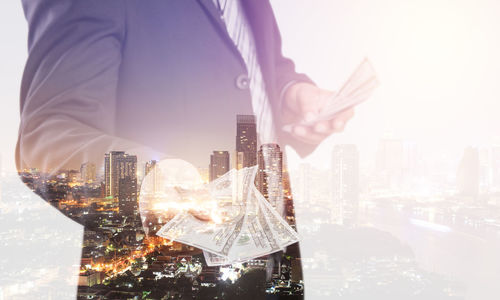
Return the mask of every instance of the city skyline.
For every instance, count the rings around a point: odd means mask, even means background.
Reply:
[[[286,201],[294,203],[297,219],[297,229],[303,237],[300,250],[303,260],[296,260],[288,248],[283,274],[274,269],[271,290],[276,293],[301,292],[304,282],[297,269],[303,268],[307,299],[495,299],[500,293],[500,242],[500,134],[498,71],[500,64],[500,39],[496,30],[500,24],[500,2],[486,0],[452,2],[443,0],[405,1],[335,1],[271,0],[281,35],[284,55],[293,59],[298,72],[308,74],[318,86],[335,91],[362,57],[368,56],[377,70],[381,83],[373,98],[359,106],[344,132],[329,137],[309,157],[301,158],[291,149],[280,148],[290,179]],[[185,291],[194,296],[224,297],[213,290],[230,282],[235,283],[231,296],[244,287],[238,280],[262,269],[265,262],[257,260],[237,267],[211,268],[205,266],[203,256],[180,244],[146,236],[139,229],[136,221],[119,217],[120,196],[106,197],[105,151],[94,161],[79,161],[53,174],[40,173],[35,170],[16,170],[14,159],[19,120],[19,86],[27,55],[27,26],[20,1],[4,1],[0,13],[6,25],[1,30],[7,42],[1,47],[4,66],[0,82],[4,100],[0,104],[0,128],[2,143],[0,147],[2,244],[2,267],[4,274],[0,289],[0,298],[75,297],[77,284],[79,293],[88,297],[115,298],[126,297],[149,298],[176,297]],[[237,120],[230,129],[230,139],[224,146],[199,149],[198,161],[191,162],[209,177],[210,156],[214,150],[228,151],[230,166],[243,168],[244,154],[235,150],[234,139]],[[136,163],[137,181],[154,168],[156,156]],[[353,226],[334,221],[338,216],[357,208]],[[150,118],[153,123],[160,124],[168,120]],[[83,218],[89,223],[84,232],[81,225]],[[140,94],[137,101],[148,100],[147,95]],[[123,191],[122,196],[131,195],[131,191]],[[255,144],[257,154],[262,145]]]

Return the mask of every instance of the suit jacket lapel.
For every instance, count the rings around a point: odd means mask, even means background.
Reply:
[[[207,15],[211,18],[215,26],[220,30],[222,30],[227,36],[227,32],[225,28],[225,25],[221,17],[221,15],[217,7],[214,5],[213,0],[197,0],[205,11]]]
[[[213,0],[197,0],[200,4],[205,12],[210,18],[212,22],[221,35],[225,41],[228,47],[233,51],[240,61],[244,69],[246,69],[246,65],[239,51],[232,40],[227,31],[226,25],[221,17],[221,14],[218,8],[214,4]],[[235,1],[231,0],[229,1]]]

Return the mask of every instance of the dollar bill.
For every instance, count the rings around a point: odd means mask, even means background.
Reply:
[[[253,194],[260,206],[262,214],[265,218],[268,225],[268,229],[281,249],[287,246],[299,241],[299,237],[297,233],[281,216],[271,205],[258,190],[254,189],[254,193]]]
[[[208,266],[224,265],[236,262],[242,262],[276,252],[299,240],[296,232],[283,219],[256,188],[254,184],[257,168],[256,166],[239,170],[232,170],[211,183],[209,187],[211,195],[219,205],[219,209],[225,213],[224,223],[216,224],[198,219],[188,212],[183,212],[178,214],[158,231],[156,235],[172,240],[196,247],[203,250]]]
[[[189,212],[182,212],[178,214],[158,231],[156,235],[172,240],[196,247],[200,249],[224,256],[228,255],[230,250],[240,234],[244,225],[246,212],[244,208],[251,191],[256,172],[256,167],[251,167],[236,171],[237,178],[241,183],[236,190],[241,196],[241,200],[239,197],[233,203],[229,204],[227,202],[228,197],[232,198],[234,192],[233,188],[237,181],[234,179],[235,171],[228,172],[213,183],[209,189],[212,196],[219,205],[219,209],[225,209],[226,214],[223,223],[219,224],[206,222],[195,217]]]
[[[209,266],[231,264],[237,262],[242,262],[269,254],[281,250],[280,246],[276,241],[270,229],[266,218],[256,198],[252,196],[247,203],[245,212],[246,214],[242,228],[227,255],[223,256],[216,253],[206,253],[205,258]]]
[[[204,250],[203,253],[206,263],[209,266],[220,266],[229,265],[231,264],[235,261],[231,261],[228,257],[215,254]]]
[[[221,256],[214,253],[205,253],[205,258],[208,266],[226,265],[238,262],[243,262],[277,252],[283,249],[287,246],[299,241],[299,238],[295,230],[288,225],[279,214],[267,201],[254,186],[246,208],[246,215],[244,224],[237,241],[229,252],[227,256]]]
[[[311,125],[321,121],[333,119],[336,115],[342,111],[355,106],[367,100],[379,85],[379,81],[372,65],[366,57],[358,66],[339,90],[339,91],[329,98],[325,106],[317,117],[311,120],[304,121],[300,122],[300,125]],[[288,124],[283,127],[283,130],[290,131],[295,124]]]

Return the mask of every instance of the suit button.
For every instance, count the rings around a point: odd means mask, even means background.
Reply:
[[[244,90],[249,88],[250,79],[249,78],[246,74],[240,74],[236,79],[236,85],[239,89]]]

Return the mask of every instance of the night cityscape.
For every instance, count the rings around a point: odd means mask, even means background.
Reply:
[[[303,283],[297,245],[290,246],[279,264],[273,267],[271,282],[261,280],[266,268],[267,257],[221,267],[208,267],[199,249],[159,237],[154,234],[168,219],[146,217],[146,226],[150,234],[145,234],[138,210],[139,182],[150,172],[155,172],[156,161],[150,161],[139,167],[136,155],[118,151],[113,151],[104,155],[104,173],[100,175],[95,163],[89,162],[82,163],[80,170],[65,170],[50,176],[33,169],[20,172],[22,180],[28,187],[70,218],[85,226],[77,296],[82,299],[220,299],[241,298],[259,285],[263,293],[271,294],[288,299],[298,299],[303,297]],[[280,210],[289,224],[294,225],[293,209],[289,181],[283,171],[282,152],[277,144],[265,144],[257,148],[257,135],[254,115],[237,115],[236,145],[232,163],[228,151],[214,150],[210,156],[208,168],[199,170],[206,182],[214,180],[226,173],[232,166],[238,169],[259,164],[259,169],[255,183],[259,190],[275,209]],[[278,183],[274,183],[268,177],[279,178]]]
[[[136,156],[122,151],[113,151],[103,155],[104,172],[100,175],[95,163],[84,162],[79,170],[66,170],[50,176],[33,169],[20,172],[22,181],[33,191],[73,220],[85,225],[82,254],[78,278],[78,299],[222,299],[245,298],[249,290],[260,289],[266,294],[282,299],[302,299],[305,289],[316,298],[333,299],[368,299],[372,296],[429,299],[463,299],[468,288],[458,276],[446,275],[429,257],[429,265],[422,265],[410,245],[399,240],[398,231],[408,226],[442,235],[456,230],[477,238],[490,238],[500,235],[500,148],[480,149],[469,147],[465,149],[453,179],[443,176],[443,169],[429,169],[423,161],[417,146],[397,139],[382,139],[379,144],[374,171],[370,173],[360,165],[360,152],[354,144],[341,144],[334,147],[329,168],[317,169],[303,162],[290,178],[279,146],[275,144],[258,145],[254,116],[238,116],[235,152],[216,149],[207,157],[208,167],[198,169],[205,182],[215,180],[232,168],[260,165],[254,184],[274,208],[279,211],[288,223],[295,227],[295,213],[290,186],[294,182],[297,205],[302,208],[300,234],[324,246],[311,257],[301,257],[297,244],[290,246],[282,256],[281,263],[273,267],[271,282],[262,281],[267,261],[266,257],[220,267],[208,266],[200,249],[157,237],[154,233],[169,220],[162,218],[148,218],[144,223],[138,216],[138,185],[147,173],[155,171],[156,161],[150,161],[139,167]],[[2,233],[2,242],[15,248],[24,242],[21,238],[34,239],[15,230]],[[16,192],[8,189],[17,178],[3,173],[2,199]],[[2,292],[22,300],[22,293],[5,278]],[[36,208],[25,209],[25,218],[35,225],[43,220]],[[303,280],[303,271],[313,270],[316,276],[307,279],[321,288],[307,290]],[[8,223],[13,212],[8,203],[3,203],[2,221]],[[43,238],[55,244],[68,238],[53,232]],[[406,220],[404,224],[389,223],[391,219]],[[427,178],[435,178],[432,185],[424,185]],[[44,284],[36,283],[29,288],[42,288]],[[277,184],[268,177],[280,178]],[[332,240],[336,246],[329,247]]]

